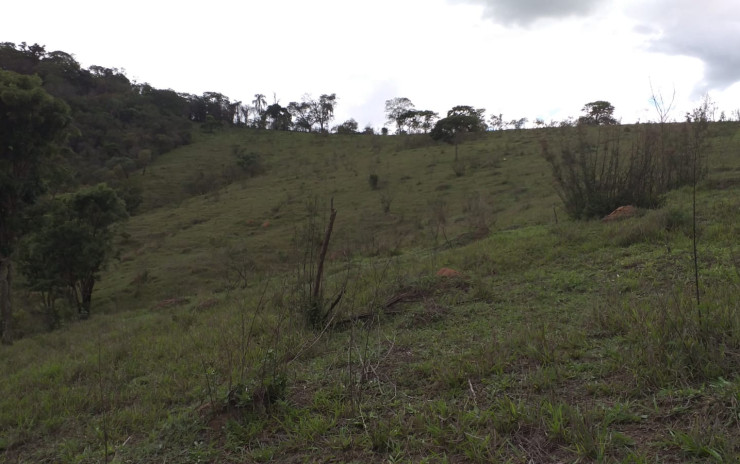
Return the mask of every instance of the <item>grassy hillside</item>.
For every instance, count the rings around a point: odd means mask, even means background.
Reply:
[[[120,259],[109,266],[96,290],[91,320],[71,323],[54,333],[30,335],[2,351],[0,368],[6,375],[0,387],[0,462],[735,462],[740,454],[740,242],[740,125],[715,123],[710,129],[708,176],[699,186],[697,199],[702,305],[693,303],[691,188],[672,191],[661,209],[640,211],[637,217],[614,223],[569,221],[563,211],[547,164],[540,154],[540,141],[558,136],[549,129],[488,133],[462,143],[458,163],[452,146],[434,143],[428,137],[335,136],[243,130],[198,135],[192,144],[161,156],[137,178],[145,195],[141,214],[132,218],[119,238]],[[342,295],[326,326],[309,327],[305,315],[312,310],[305,297],[331,203],[337,211],[324,284],[326,302]],[[257,154],[265,173],[251,177],[238,167],[235,153]],[[36,320],[30,312],[18,322],[31,334]],[[436,276],[441,267],[453,268],[459,276]],[[377,189],[368,179],[377,174]]]
[[[99,295],[106,306],[129,308],[190,294],[193,288],[209,292],[222,289],[228,267],[250,262],[262,273],[291,269],[296,230],[316,208],[319,219],[327,216],[331,197],[338,212],[336,230],[332,245],[333,257],[352,255],[359,257],[397,254],[403,249],[434,248],[459,235],[486,226],[505,228],[553,221],[553,208],[558,202],[546,164],[539,154],[538,135],[531,131],[486,137],[464,146],[459,163],[453,161],[453,147],[436,144],[424,135],[405,138],[356,136],[319,136],[308,134],[239,130],[205,137],[196,144],[176,150],[160,160],[140,178],[149,212],[132,220],[126,232],[131,235],[123,244],[122,263],[102,282]],[[251,178],[241,174],[233,152],[235,146],[260,156],[267,173]],[[193,197],[187,191],[196,183],[202,183],[205,194]],[[367,178],[373,173],[379,177],[378,189],[372,189]],[[141,275],[146,274],[146,283],[139,285]]]

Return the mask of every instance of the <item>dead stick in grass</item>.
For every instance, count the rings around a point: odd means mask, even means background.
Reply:
[[[333,207],[333,200],[332,198],[330,207],[331,211],[329,222],[321,249],[319,259],[313,291],[313,297],[314,301],[318,301],[320,294],[320,289],[322,276],[325,257],[328,249],[328,246],[334,223],[337,211]]]

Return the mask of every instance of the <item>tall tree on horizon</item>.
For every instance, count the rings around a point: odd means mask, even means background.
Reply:
[[[392,122],[396,124],[396,133],[401,133],[403,125],[405,120],[404,116],[415,109],[414,104],[407,97],[396,97],[385,101],[385,110],[388,122]]]
[[[586,114],[578,118],[578,124],[585,125],[612,125],[617,124],[617,120],[613,116],[615,108],[609,101],[594,101],[586,104],[581,110]]]
[[[282,107],[279,103],[275,103],[268,106],[265,111],[266,119],[269,120],[269,128],[274,130],[289,131],[292,124],[292,116],[288,108]]]
[[[308,95],[304,95],[302,102],[290,102],[287,108],[292,116],[295,128],[301,131],[310,132],[312,131],[315,121],[314,116],[310,102],[310,98]]]
[[[264,94],[254,94],[255,98],[252,102],[259,117],[258,128],[264,128],[264,119],[265,121],[264,112],[267,105],[266,98]]]
[[[464,134],[471,132],[480,132],[485,131],[487,127],[485,122],[484,115],[485,109],[480,108],[476,109],[470,106],[454,106],[447,114],[448,117],[438,120],[430,134],[433,139],[455,145],[455,161],[458,161],[458,146]]]
[[[330,121],[334,118],[334,109],[336,105],[336,94],[322,94],[319,99],[312,102],[313,110],[315,116],[315,120],[319,125],[319,131],[323,133],[328,131]]]

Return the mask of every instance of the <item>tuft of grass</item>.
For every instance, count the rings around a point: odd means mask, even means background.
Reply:
[[[734,296],[740,292],[740,286],[731,284],[726,287],[707,289],[708,300],[697,307],[690,289],[680,289],[661,295],[656,295],[644,302],[629,301],[622,304],[615,301],[601,306],[594,314],[596,326],[607,333],[618,334],[628,339],[623,359],[639,382],[657,386],[680,382],[708,381],[722,375],[740,373],[740,359],[737,355],[740,351],[740,305]]]

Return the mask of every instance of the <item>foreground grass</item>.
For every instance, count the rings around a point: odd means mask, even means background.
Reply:
[[[301,245],[296,228],[310,214],[298,193],[303,177],[275,184],[289,192],[277,213],[272,213],[267,176],[219,190],[219,199],[198,197],[155,208],[132,221],[127,245],[132,257],[113,267],[97,297],[107,302],[106,312],[53,333],[27,337],[4,351],[0,367],[7,374],[0,388],[0,459],[9,462],[330,462],[735,462],[740,454],[740,316],[737,235],[740,212],[737,158],[719,153],[713,173],[699,192],[702,306],[693,303],[688,189],[671,193],[664,208],[618,224],[554,222],[553,197],[534,152],[522,151],[513,167],[480,167],[460,178],[453,172],[430,173],[397,204],[404,219],[388,218],[371,188],[336,173],[335,200],[357,205],[339,211],[337,243],[349,243],[349,258],[336,258],[328,272],[325,294],[333,296],[345,281],[349,283],[331,327],[324,331],[307,329],[291,257],[255,261],[246,283],[227,279],[225,260],[239,245],[289,254]],[[462,207],[464,179],[490,195],[489,202],[499,205],[489,236],[473,241],[457,239],[471,228]],[[395,139],[380,140],[380,151],[400,164],[389,164],[388,174],[414,170],[437,146],[403,149],[393,158]],[[433,236],[427,197],[445,191],[447,204],[461,203],[448,214],[447,237]],[[374,250],[360,234],[359,220],[375,221],[385,243]],[[518,186],[536,178],[525,191],[491,193],[502,175]],[[470,142],[467,153],[515,144],[494,139]],[[405,221],[418,224],[397,247],[391,238]],[[435,277],[442,266],[460,271],[459,277]],[[169,183],[150,188],[165,198]],[[247,217],[259,219],[256,227],[240,223]],[[253,214],[235,206],[248,201]],[[336,149],[325,140],[322,150]],[[436,191],[442,181],[451,187]]]

